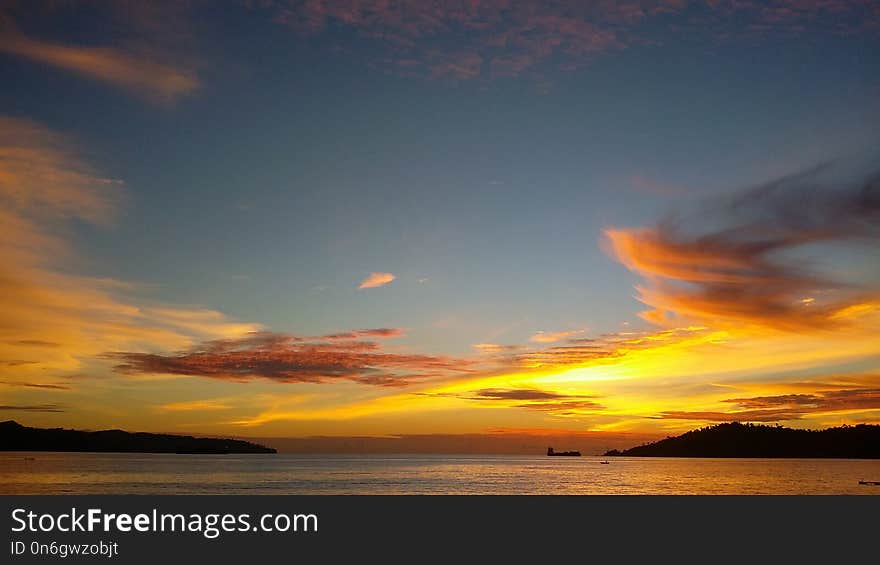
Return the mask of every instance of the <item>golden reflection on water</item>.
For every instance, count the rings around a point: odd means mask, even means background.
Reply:
[[[599,464],[602,458],[549,458],[541,456],[311,455],[195,455],[56,453],[0,453],[0,494],[457,494],[880,494],[880,486],[859,485],[860,480],[880,480],[880,460],[764,459],[611,458],[608,465]]]

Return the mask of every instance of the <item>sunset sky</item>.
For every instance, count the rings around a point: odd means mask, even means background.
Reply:
[[[573,433],[596,439],[662,436],[722,421],[751,421],[809,428],[880,420],[880,4],[873,0],[552,1],[478,0],[457,2],[340,0],[209,2],[0,2],[0,417],[29,425],[266,437],[345,436],[433,436]]]

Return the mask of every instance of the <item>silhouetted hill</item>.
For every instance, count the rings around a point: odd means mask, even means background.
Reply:
[[[34,428],[23,426],[14,421],[0,422],[0,451],[122,452],[151,453],[189,453],[212,454],[239,453],[276,453],[275,449],[239,440],[207,438],[198,438],[187,436],[145,433],[132,433],[119,430],[108,430],[91,432],[54,428],[50,429]]]
[[[668,438],[622,451],[614,450],[606,452],[606,456],[706,457],[803,458],[880,458],[880,426],[863,424],[816,430],[793,429],[779,426],[734,423],[720,424],[691,431],[678,436]]]

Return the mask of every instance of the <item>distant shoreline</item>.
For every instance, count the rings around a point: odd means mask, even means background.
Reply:
[[[587,454],[587,458],[606,457],[652,457],[730,459],[880,459],[880,426],[863,424],[818,430],[806,430],[764,425],[744,424],[733,422],[698,429],[676,436],[622,450],[611,449],[602,454]],[[250,441],[116,430],[84,431],[60,428],[36,428],[24,426],[14,421],[0,422],[0,452],[44,453],[140,453],[205,455],[239,454],[276,454],[279,450]],[[428,456],[529,455],[542,456],[546,453],[453,451],[393,450],[338,451],[322,449],[311,450],[281,451],[291,455],[372,456],[393,455]]]
[[[604,456],[702,458],[819,459],[880,459],[880,425],[862,424],[817,430],[807,430],[765,425],[745,424],[733,422],[720,424],[687,432],[681,435],[620,451],[613,449],[606,452]]]
[[[95,454],[164,455],[270,455],[283,457],[324,458],[341,460],[363,458],[368,459],[397,458],[465,459],[470,458],[478,459],[485,458],[489,459],[524,458],[540,461],[549,460],[545,453],[460,453],[444,452],[440,453],[424,452],[299,452],[238,452],[183,452],[161,451],[126,451],[7,449],[0,448],[0,454],[19,454],[29,457],[36,457],[42,454],[47,455],[69,453]],[[562,461],[583,462],[588,464],[619,459],[673,459],[742,460],[834,460],[867,461],[880,460],[880,457],[814,456],[719,456],[685,455],[678,456],[666,455],[625,455],[621,454],[594,454],[577,457],[559,457]]]
[[[9,452],[80,452],[103,453],[155,453],[178,454],[270,454],[278,453],[275,449],[242,440],[211,438],[199,438],[188,436],[139,432],[133,433],[120,430],[84,431],[59,428],[44,429],[24,426],[14,421],[0,422],[0,451]]]

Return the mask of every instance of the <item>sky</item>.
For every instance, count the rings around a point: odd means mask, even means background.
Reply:
[[[719,422],[745,421],[811,428],[880,421],[880,8],[870,0],[686,1],[301,1],[19,2],[3,0],[0,11],[0,418],[37,426],[136,430],[262,438],[310,438],[312,448],[346,445],[345,438],[400,439],[413,449],[487,449],[554,434],[577,446],[622,446]]]

